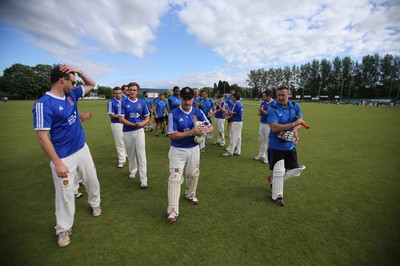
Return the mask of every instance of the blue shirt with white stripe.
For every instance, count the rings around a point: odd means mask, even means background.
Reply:
[[[274,102],[276,101],[272,100],[269,102],[263,101],[260,106],[262,107],[264,111],[268,111],[268,108],[276,103]],[[266,115],[263,113],[262,112],[260,119],[260,123],[266,124],[268,123],[267,119],[268,115]]]
[[[107,107],[107,111],[109,115],[110,114],[118,115],[118,110],[121,100],[118,100],[114,97],[113,99],[109,100]],[[120,123],[119,119],[117,118],[111,118],[111,123]]]
[[[145,117],[150,115],[149,111],[146,104],[143,100],[139,99],[136,99],[136,101],[133,101],[129,98],[127,98],[121,102],[118,112],[118,115],[121,116],[125,117],[125,119],[132,123],[136,124],[136,123],[144,121]],[[123,132],[133,131],[141,128],[143,127],[135,127],[124,125],[123,126]]]
[[[203,121],[206,126],[211,125],[204,113],[199,109],[192,107],[189,112],[185,112],[181,107],[175,109],[169,114],[168,119],[168,134],[171,134],[175,132],[183,132],[190,131],[194,126],[196,121]],[[171,140],[171,146],[181,148],[191,148],[198,145],[194,140],[194,136],[190,136],[179,140]]]
[[[69,93],[64,95],[64,97],[57,97],[48,92],[35,103],[33,109],[33,116],[34,130],[44,130],[50,132],[50,139],[59,158],[64,158],[69,156],[80,150],[85,145],[85,134],[81,124],[77,104],[79,98],[84,96],[84,90],[82,86],[78,86]]]

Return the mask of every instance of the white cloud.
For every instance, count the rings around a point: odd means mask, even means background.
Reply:
[[[241,86],[247,85],[243,82],[247,79],[247,72],[243,72],[234,74],[228,69],[218,69],[208,72],[200,72],[184,75],[180,77],[173,79],[157,81],[147,82],[142,85],[142,87],[153,88],[171,88],[176,85],[181,87],[188,86],[194,88],[212,87],[214,83],[216,83],[220,80],[227,81],[232,85],[236,83]]]
[[[154,32],[160,24],[159,18],[168,10],[168,0],[136,1],[125,0],[117,1],[108,0],[100,1],[78,1],[73,3],[51,0],[9,1],[1,3],[0,18],[16,26],[39,40],[43,40],[61,45],[67,48],[76,48],[83,44],[81,39],[86,38],[93,40],[101,47],[110,52],[125,52],[141,58],[146,51],[150,51],[155,48],[150,43],[156,39]]]
[[[400,6],[396,1],[338,0],[269,1],[225,0],[187,0],[179,13],[179,17],[187,26],[188,33],[196,36],[200,43],[210,46],[216,53],[227,59],[229,63],[245,67],[270,66],[282,64],[292,64],[324,56],[334,57],[346,51],[357,56],[372,53],[384,53],[388,51],[400,51],[398,43],[399,36]],[[388,27],[397,28],[397,34],[391,36]]]
[[[164,87],[179,84],[197,87],[209,86],[220,79],[244,86],[246,77],[243,69],[297,64],[309,61],[314,58],[332,58],[336,56],[347,56],[356,57],[376,53],[400,54],[400,4],[398,0],[284,0],[160,0],[145,1],[137,0],[114,0],[63,2],[55,0],[5,0],[0,3],[0,19],[24,31],[29,37],[31,43],[48,51],[59,61],[76,65],[84,69],[100,80],[108,74],[126,73],[126,61],[118,64],[109,57],[113,55],[141,58],[141,62],[147,61],[148,55],[158,49],[155,42],[162,18],[165,14],[176,15],[186,27],[187,33],[194,36],[202,47],[209,47],[219,56],[226,60],[227,66],[212,66],[217,69],[199,73],[187,74],[170,80],[152,81],[142,81],[145,86]],[[153,70],[151,65],[146,65],[144,71],[155,73],[161,69]],[[128,72],[125,76],[129,78],[138,76]],[[237,69],[242,69],[243,74],[236,74]],[[139,67],[131,63],[130,69]],[[166,51],[179,54],[181,51]]]

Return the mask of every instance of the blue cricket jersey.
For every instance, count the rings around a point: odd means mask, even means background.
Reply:
[[[78,86],[69,93],[64,95],[62,98],[55,96],[48,92],[35,103],[33,109],[33,121],[35,130],[45,130],[50,132],[50,139],[59,158],[64,158],[69,156],[80,150],[85,145],[85,134],[81,124],[77,106],[78,99],[84,96],[84,90],[82,86]]]
[[[285,124],[292,123],[296,120],[296,116],[302,117],[302,112],[301,114],[300,106],[296,103],[289,101],[287,107],[284,107],[277,102],[272,106],[268,110],[268,124],[272,123]],[[270,131],[269,136],[269,148],[276,150],[293,150],[295,146],[294,142],[285,141],[278,138],[278,132],[274,133],[275,132]]]
[[[127,120],[132,123],[136,124],[136,123],[144,121],[145,117],[150,115],[149,111],[146,104],[143,100],[139,99],[136,99],[136,101],[132,101],[131,99],[127,98],[121,102],[120,107],[118,113],[119,116],[124,116],[126,120]],[[123,132],[133,131],[136,130],[141,129],[138,127],[134,127],[123,125]]]
[[[199,110],[200,108],[207,117],[211,109],[215,106],[215,102],[209,98],[205,99],[204,100],[201,104],[200,103]]]
[[[169,114],[168,121],[168,134],[171,134],[175,132],[183,132],[190,131],[194,127],[195,121],[203,121],[206,126],[211,125],[204,113],[199,109],[192,107],[190,111],[186,112],[180,107],[175,109]],[[171,140],[171,146],[181,148],[191,148],[198,145],[194,140],[194,136],[190,136],[180,140]]]
[[[175,96],[176,95],[171,95],[168,99],[169,110],[170,112],[178,107],[173,106],[176,104],[180,104],[181,106],[181,100],[180,98]]]
[[[269,101],[271,102],[267,102],[263,101],[260,106],[264,109],[263,110],[268,112],[268,109],[270,106],[275,104],[275,101],[273,100]],[[260,118],[260,123],[266,124],[268,123],[267,119],[268,115],[265,115],[263,112]]]
[[[242,103],[238,100],[233,106],[231,110],[234,113],[232,117],[232,122],[241,122],[243,119],[243,113],[244,107]]]
[[[147,97],[148,98],[144,97],[141,99],[146,103],[148,110],[151,110],[151,107],[152,99]]]
[[[120,103],[123,100],[117,100],[114,96],[114,98],[108,101],[107,108],[107,113],[110,114],[118,115],[118,111]],[[111,118],[111,123],[120,123],[119,119],[117,118]]]
[[[202,97],[198,96],[197,98],[193,98],[193,106],[194,106],[202,100]]]
[[[162,117],[164,114],[164,110],[167,106],[167,104],[166,100],[161,101],[159,100],[157,101],[155,101],[154,104],[157,116],[160,117]]]
[[[232,110],[234,103],[230,96],[228,96],[225,101],[227,104],[230,110]]]
[[[225,102],[221,102],[220,104],[221,108],[218,107],[218,105],[216,105],[217,111],[216,109],[215,118],[224,119],[225,117],[226,105],[225,107],[226,103]]]

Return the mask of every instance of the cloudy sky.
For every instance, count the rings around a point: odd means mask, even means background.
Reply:
[[[400,0],[286,0],[107,0],[83,0],[77,1],[45,0],[1,0],[0,5],[0,76],[4,69],[16,63],[28,65],[66,63],[82,69],[93,77],[99,85],[112,87],[136,80],[142,87],[170,88],[175,85],[198,87],[211,86],[220,79],[246,86],[247,73],[253,69],[298,65],[315,59],[351,56],[354,60],[368,54],[387,54],[400,55]]]

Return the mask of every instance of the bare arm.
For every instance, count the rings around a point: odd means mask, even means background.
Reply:
[[[112,119],[119,119],[119,116],[116,114],[109,114],[109,117]]]
[[[209,118],[210,118],[215,115],[216,111],[216,107],[214,105],[212,108],[211,114],[210,112]]]
[[[49,131],[45,130],[37,130],[36,133],[37,139],[41,147],[45,153],[53,163],[55,165],[55,169],[58,176],[62,178],[67,177],[69,172],[68,168],[67,168],[58,156],[54,148],[54,147],[49,138]]]
[[[301,126],[301,123],[305,122],[301,118],[293,122],[285,124],[271,123],[269,125],[271,129],[271,131],[275,133],[292,129],[293,131],[297,131]]]
[[[79,77],[83,80],[84,84],[82,86],[84,89],[84,95],[93,89],[96,85],[95,81],[89,76],[85,73],[83,71],[71,66],[65,65],[61,65],[60,68],[61,71],[66,73],[70,73],[72,72],[77,73]]]

